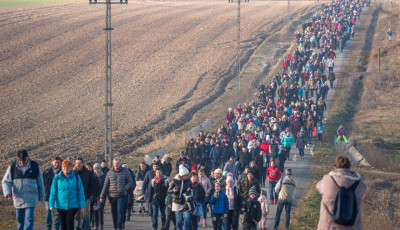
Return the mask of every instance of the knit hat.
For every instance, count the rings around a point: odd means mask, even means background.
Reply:
[[[179,176],[184,176],[189,174],[189,172],[187,168],[183,165],[181,164],[179,167]]]
[[[258,195],[257,194],[257,192],[255,186],[252,186],[249,191],[249,195],[252,194]]]
[[[98,168],[102,169],[100,168],[102,168],[100,163],[96,163],[93,165],[93,169]]]
[[[220,188],[222,188],[222,186],[220,182],[217,182],[213,185],[216,186],[214,185],[219,185]]]
[[[286,168],[285,175],[292,175],[292,171],[289,167],[287,170]]]
[[[226,176],[228,173],[228,171],[223,171],[223,174],[221,175]]]

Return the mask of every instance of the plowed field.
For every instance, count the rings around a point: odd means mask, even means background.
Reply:
[[[16,150],[22,148],[28,149],[34,159],[44,162],[54,155],[69,156],[82,155],[88,157],[103,156],[104,120],[104,101],[105,23],[105,6],[82,3],[67,3],[0,10],[0,154],[2,165],[11,160]],[[181,125],[190,119],[193,113],[223,93],[227,84],[235,75],[237,4],[220,1],[161,2],[157,1],[131,2],[127,5],[112,5],[112,39],[114,152],[124,154],[130,152],[138,146]],[[246,62],[263,40],[286,24],[287,2],[242,2],[241,13],[242,62]],[[308,9],[314,2],[297,2],[291,5],[291,13],[295,15]]]

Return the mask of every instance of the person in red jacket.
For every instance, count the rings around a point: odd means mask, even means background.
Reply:
[[[275,193],[274,190],[275,186],[280,179],[281,177],[281,173],[278,167],[276,167],[276,165],[274,161],[271,161],[270,167],[268,168],[267,172],[267,176],[269,181],[270,199],[271,204],[274,204],[274,200],[276,205],[278,198],[278,193]]]

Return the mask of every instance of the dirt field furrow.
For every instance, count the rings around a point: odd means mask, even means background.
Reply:
[[[104,21],[105,7],[78,3],[70,3],[0,10],[0,69],[0,145],[0,162],[8,162],[14,151],[20,148],[26,148],[43,163],[55,154],[63,156],[78,155],[94,158],[102,156],[104,129],[104,64],[105,48]],[[156,137],[173,130],[190,120],[194,112],[213,101],[224,92],[226,86],[236,74],[236,33],[237,5],[219,1],[207,1],[169,2],[148,1],[125,5],[112,5],[112,39],[114,151],[125,154]],[[250,2],[242,5],[241,11],[242,65],[248,60],[254,51],[266,38],[285,25],[287,2]],[[297,2],[291,6],[292,12],[299,12],[312,6],[313,2]]]

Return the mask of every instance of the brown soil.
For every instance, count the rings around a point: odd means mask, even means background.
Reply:
[[[64,157],[81,155],[94,159],[103,155],[104,117],[104,51],[105,41],[104,28],[105,7],[101,5],[96,6],[85,3],[74,3],[0,10],[0,26],[2,30],[0,37],[0,95],[1,99],[0,124],[0,153],[2,169],[12,160],[16,149],[27,148],[34,159],[47,163],[51,157],[57,155]],[[223,2],[160,2],[147,1],[131,3],[127,5],[113,5],[112,13],[113,33],[113,98],[114,152],[118,154],[130,153],[139,146],[179,127],[191,118],[194,112],[213,101],[224,92],[226,86],[235,75],[236,29],[236,5]],[[242,63],[246,62],[254,51],[271,33],[285,24],[287,2],[252,2],[241,6]],[[291,5],[291,12],[298,13],[314,2],[297,2]]]

